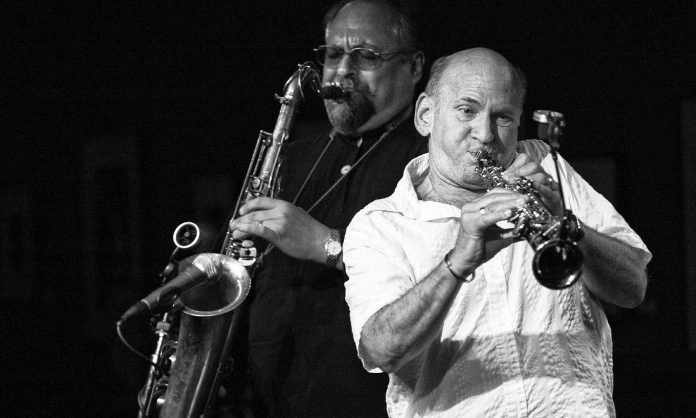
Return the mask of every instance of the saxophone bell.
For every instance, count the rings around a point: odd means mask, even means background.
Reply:
[[[206,280],[182,293],[179,297],[184,306],[183,312],[196,317],[210,317],[224,314],[231,311],[239,306],[247,296],[251,287],[251,278],[246,268],[235,258],[221,254],[211,253],[204,253],[191,257],[193,266],[202,271]]]
[[[583,257],[582,253],[575,242],[568,239],[553,238],[542,243],[536,248],[532,266],[535,277],[540,284],[550,289],[559,290],[571,286],[580,276],[582,271]]]

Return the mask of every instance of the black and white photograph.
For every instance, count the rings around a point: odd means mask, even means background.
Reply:
[[[2,7],[0,105],[0,300],[2,417],[406,418],[411,417],[688,417],[696,414],[696,5],[693,1],[358,0],[151,2],[119,1],[13,1]]]

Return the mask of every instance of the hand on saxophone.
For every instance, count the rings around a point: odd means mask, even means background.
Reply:
[[[233,238],[242,240],[247,239],[252,235],[265,239],[284,253],[295,258],[323,263],[326,261],[326,253],[323,246],[330,233],[330,228],[316,220],[302,209],[286,201],[267,197],[260,197],[249,201],[240,208],[238,218],[230,222],[230,228],[233,232]]]
[[[546,173],[542,167],[528,155],[523,153],[519,153],[511,164],[502,174],[506,181],[511,182],[518,178],[523,176],[533,181],[535,190],[539,193],[545,206],[556,216],[562,216],[563,209],[560,199],[558,183],[553,178],[550,174]]]
[[[457,239],[454,247],[449,254],[449,260],[455,273],[463,275],[465,271],[472,271],[477,267],[490,259],[502,249],[519,240],[518,236],[513,235],[510,229],[506,230],[499,228],[496,224],[509,218],[513,215],[517,207],[525,204],[528,200],[527,196],[502,188],[496,188],[468,203],[464,204],[461,208],[460,227]]]

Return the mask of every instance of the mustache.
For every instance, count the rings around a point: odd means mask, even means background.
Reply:
[[[324,99],[338,101],[342,101],[350,99],[351,92],[337,84],[328,84],[322,87],[320,91],[320,96]]]
[[[340,88],[347,96],[351,96],[354,94],[358,94],[363,95],[368,98],[372,98],[372,93],[368,85],[360,80],[352,77],[345,78],[335,79],[328,83],[324,85],[323,89],[336,89]]]

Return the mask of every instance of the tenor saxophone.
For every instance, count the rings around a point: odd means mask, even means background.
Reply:
[[[246,298],[259,257],[256,247],[234,238],[229,223],[220,254],[201,254],[193,257],[193,264],[212,278],[209,285],[199,285],[181,294],[179,298],[184,307],[180,317],[178,338],[175,342],[176,347],[170,374],[155,386],[167,388],[161,398],[151,402],[162,406],[154,408],[140,416],[185,417],[209,416],[217,396],[221,375],[224,371],[236,332],[240,310],[236,309]],[[249,200],[259,197],[275,197],[278,190],[278,175],[281,163],[281,149],[289,137],[300,102],[304,99],[303,87],[310,83],[314,92],[324,99],[340,99],[348,97],[349,93],[334,85],[321,87],[319,74],[312,63],[307,62],[299,66],[285,84],[282,96],[275,95],[281,106],[273,132],[260,131],[248,170],[233,212],[229,221],[236,219],[239,215],[239,209]]]

